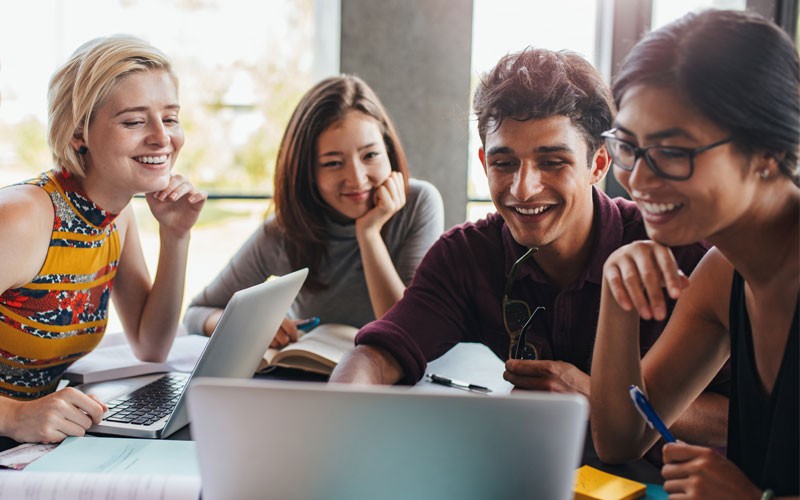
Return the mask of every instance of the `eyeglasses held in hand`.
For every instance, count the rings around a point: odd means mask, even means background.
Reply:
[[[534,314],[545,307],[537,307],[532,314],[527,303],[520,300],[513,300],[509,298],[509,293],[515,279],[518,267],[534,253],[538,251],[538,247],[531,247],[513,264],[506,282],[502,301],[504,326],[509,336],[509,359],[523,359],[534,360],[539,358],[539,353],[533,343],[527,341],[527,332],[531,327]]]
[[[539,306],[534,309],[529,318],[523,326],[518,336],[516,344],[514,348],[514,353],[513,358],[527,360],[538,359],[538,353],[534,346],[527,342],[527,333],[537,312],[546,309],[542,306]]]
[[[643,147],[639,147],[628,141],[619,138],[614,135],[618,129],[614,128],[601,134],[604,139],[604,143],[613,163],[616,167],[629,172],[633,170],[638,159],[643,157],[645,162],[652,172],[659,177],[671,180],[687,180],[694,174],[694,160],[697,155],[733,141],[732,137],[695,149],[679,147],[654,145]]]

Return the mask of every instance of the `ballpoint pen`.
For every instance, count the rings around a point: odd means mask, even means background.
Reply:
[[[653,428],[658,431],[667,443],[672,443],[676,441],[674,437],[661,419],[657,414],[642,391],[635,385],[631,385],[629,389],[630,395],[637,410],[645,420],[649,427]]]
[[[310,318],[309,318],[299,322],[296,325],[298,329],[304,332],[308,332],[309,331],[320,324],[320,318],[315,316]]]
[[[485,393],[491,392],[491,389],[486,387],[457,380],[445,377],[435,374],[426,374],[426,377],[433,383],[446,386]]]

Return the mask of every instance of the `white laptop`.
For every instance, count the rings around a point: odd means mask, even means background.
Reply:
[[[125,393],[101,398],[109,407],[100,424],[92,426],[87,432],[120,436],[154,438],[166,438],[189,423],[189,416],[185,402],[185,388],[192,378],[202,376],[233,378],[251,378],[307,276],[307,268],[297,271],[235,293],[226,307],[212,335],[191,374],[174,372],[122,380],[117,384],[124,384]],[[153,395],[142,396],[142,391],[151,390],[157,385],[159,392],[173,391],[163,403],[146,403]],[[85,392],[108,393],[96,385],[80,387]]]
[[[488,396],[455,391],[449,394],[432,394],[395,387],[381,387],[260,380],[226,380],[215,378],[195,378],[189,389],[189,411],[198,453],[204,500],[273,498],[285,500],[348,499],[529,499],[572,500],[574,475],[582,457],[589,405],[583,396],[541,393]]]

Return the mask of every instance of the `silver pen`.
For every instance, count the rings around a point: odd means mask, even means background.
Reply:
[[[446,386],[458,388],[485,393],[493,392],[489,388],[482,386],[465,382],[434,374],[426,374],[426,377],[433,383]]]

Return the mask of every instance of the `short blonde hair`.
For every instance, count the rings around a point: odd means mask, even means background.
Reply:
[[[51,150],[55,166],[63,168],[80,177],[86,176],[83,158],[69,142],[78,134],[82,134],[84,141],[88,143],[88,126],[94,113],[104,102],[119,81],[130,74],[154,70],[166,70],[177,86],[177,78],[173,72],[171,62],[162,52],[141,39],[130,35],[119,34],[93,39],[80,46],[65,64],[54,73],[49,82],[48,95],[48,144]]]

